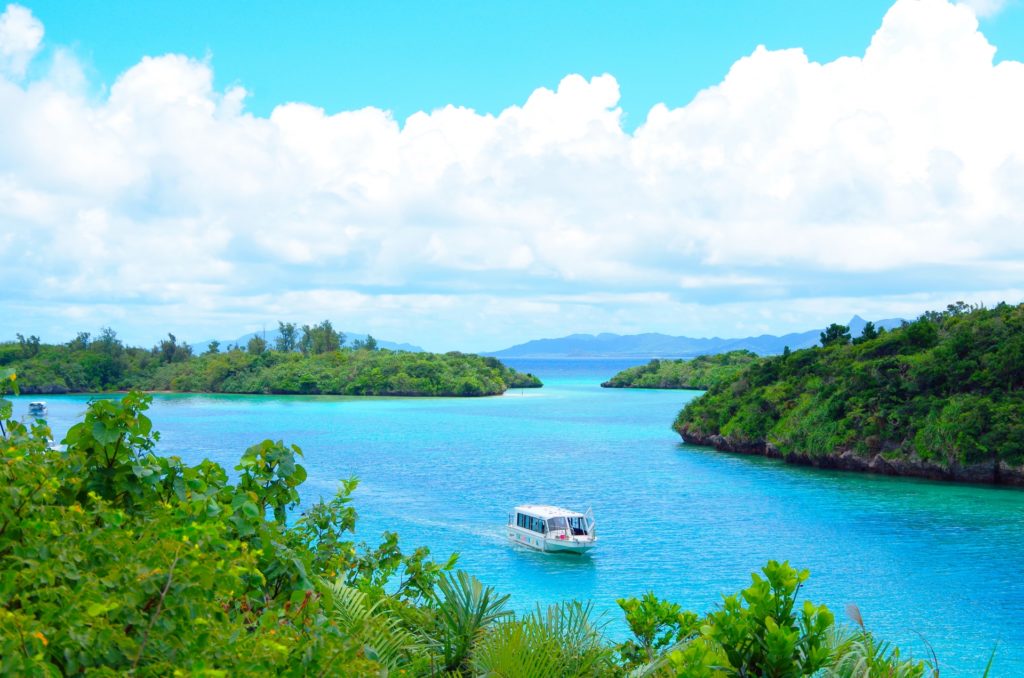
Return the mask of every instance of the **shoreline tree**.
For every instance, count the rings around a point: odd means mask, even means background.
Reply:
[[[267,344],[266,340],[259,336],[254,336],[247,342],[247,352],[252,355],[261,355],[267,351]]]
[[[293,323],[287,323],[278,321],[278,335],[275,341],[275,349],[280,352],[291,352],[297,350],[297,326]]]

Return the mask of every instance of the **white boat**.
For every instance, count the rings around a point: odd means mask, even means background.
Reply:
[[[47,406],[45,401],[33,401],[28,404],[28,414],[33,417],[44,417],[47,413]]]
[[[595,547],[597,541],[595,523],[591,510],[582,513],[554,506],[544,505],[523,505],[515,507],[509,515],[507,529],[508,538],[511,542],[544,552],[584,553]]]

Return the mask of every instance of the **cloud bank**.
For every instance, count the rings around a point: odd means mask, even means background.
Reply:
[[[635,132],[624,131],[615,77],[567,75],[555,91],[542,88],[495,116],[450,106],[401,121],[376,108],[331,113],[304,103],[281,104],[266,119],[246,112],[244,88],[215,89],[210,63],[174,54],[144,58],[96,97],[73,56],[58,48],[41,64],[42,26],[26,8],[10,4],[0,17],[0,272],[0,336],[34,332],[58,340],[107,323],[142,341],[169,329],[193,339],[236,334],[282,318],[309,322],[328,317],[341,326],[440,349],[495,349],[524,339],[581,331],[660,331],[688,335],[781,332],[860,315],[910,315],[954,300],[1019,302],[1024,271],[1024,133],[1024,63],[993,60],[995,49],[979,31],[974,9],[940,0],[898,0],[862,55],[815,64],[799,49],[773,51],[758,47],[732,66],[722,81],[679,109],[656,105]]]

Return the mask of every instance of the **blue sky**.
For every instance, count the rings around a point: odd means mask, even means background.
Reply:
[[[732,336],[798,331],[851,317],[909,317],[954,301],[1018,303],[1024,296],[1024,134],[1024,3],[1014,0],[861,2],[577,3],[205,3],[47,2],[0,5],[0,278],[0,339],[18,332],[57,341],[110,324],[128,341],[149,344],[168,330],[187,340],[237,336],[283,320],[315,322],[328,317],[339,327],[440,350],[492,350],[533,338],[602,331]]]
[[[303,2],[299,3],[186,0],[140,4],[123,0],[45,0],[28,4],[46,27],[49,43],[70,46],[97,75],[97,83],[110,83],[144,56],[177,53],[212,60],[217,88],[242,83],[251,94],[246,109],[265,116],[278,104],[296,100],[336,111],[372,106],[392,110],[397,118],[451,104],[495,114],[527,97],[536,87],[554,88],[566,74],[613,74],[620,83],[627,127],[639,124],[654,103],[683,106],[701,89],[718,83],[734,62],[762,44],[771,49],[801,47],[812,60],[822,62],[862,52],[891,3],[887,0],[858,0],[854,2],[731,0],[724,2],[417,2]],[[1012,1],[993,16],[982,18],[985,34],[1000,47],[999,59],[1024,57],[1024,4]]]

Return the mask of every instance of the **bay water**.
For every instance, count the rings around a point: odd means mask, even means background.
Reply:
[[[515,390],[496,398],[389,398],[156,395],[149,415],[162,436],[158,451],[195,463],[206,456],[231,470],[246,447],[268,437],[301,446],[309,478],[301,489],[304,506],[334,493],[340,478],[360,478],[353,502],[360,515],[357,538],[376,545],[383,530],[397,531],[405,548],[427,545],[439,561],[457,551],[460,566],[505,594],[518,612],[566,599],[592,600],[611,639],[624,640],[627,630],[615,599],[651,591],[699,613],[714,608],[725,594],[740,590],[769,559],[785,560],[812,573],[800,596],[829,605],[841,620],[847,603],[857,603],[870,630],[919,657],[937,654],[943,676],[980,676],[992,648],[997,647],[993,676],[1024,676],[1024,490],[949,484],[793,467],[774,460],[729,454],[683,444],[670,426],[678,410],[699,392],[603,389],[598,384],[623,368],[643,360],[506,360],[512,367],[537,374],[545,383],[544,389]],[[581,510],[594,508],[600,545],[590,556],[543,555],[510,545],[503,534],[507,513],[519,503],[550,503]],[[49,420],[58,439],[83,413],[89,396],[49,396]],[[31,397],[16,398],[16,414],[23,414]]]

